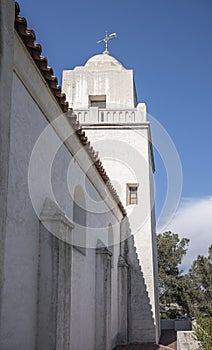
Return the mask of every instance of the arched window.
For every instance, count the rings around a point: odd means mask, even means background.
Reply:
[[[84,255],[86,254],[86,203],[84,194],[82,189],[80,185],[77,185],[74,192],[74,196],[73,217],[74,226],[73,235],[73,246]]]

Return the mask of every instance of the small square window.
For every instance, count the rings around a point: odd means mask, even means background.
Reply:
[[[106,95],[90,95],[89,97],[89,101],[90,107],[93,107],[106,108]]]
[[[127,205],[134,205],[138,204],[138,184],[127,184]]]

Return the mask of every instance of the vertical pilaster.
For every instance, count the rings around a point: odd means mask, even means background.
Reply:
[[[36,348],[40,350],[49,350],[53,349],[62,350],[70,350],[71,310],[71,302],[72,252],[73,248],[72,243],[72,233],[73,225],[50,199],[46,199],[41,215],[42,224],[41,225],[40,239],[38,292],[37,331],[37,337]]]
[[[111,348],[111,295],[111,259],[112,253],[105,247],[97,247],[96,252],[96,299],[95,326],[96,330],[95,332],[96,336],[95,343],[95,350],[110,350]]]
[[[72,247],[68,244],[62,241],[58,240],[58,246],[59,250],[58,261],[57,292],[57,310],[56,317],[57,321],[56,342],[56,350],[69,350],[70,340],[70,321],[71,289],[71,251]]]
[[[128,265],[125,260],[122,256],[119,256],[118,267],[118,303],[119,325],[119,330],[118,343],[121,345],[127,344],[128,338],[127,333],[128,335],[128,281]]]

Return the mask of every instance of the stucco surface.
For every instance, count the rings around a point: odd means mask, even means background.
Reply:
[[[2,298],[4,275],[4,250],[6,231],[7,199],[8,182],[9,162],[10,138],[10,122],[11,106],[12,84],[13,51],[14,51],[13,39],[14,35],[14,23],[13,18],[14,8],[14,4],[12,0],[2,0],[0,3],[0,102],[1,100],[0,107],[0,150],[1,148],[0,157],[0,233],[0,308],[0,313],[1,315]],[[0,325],[1,323],[1,316],[0,318]]]
[[[2,265],[0,344],[0,349],[81,350],[109,350],[117,345],[132,342],[156,342],[158,335],[156,291],[154,216],[151,212],[153,197],[152,173],[154,166],[149,140],[150,134],[149,124],[146,120],[146,105],[137,103],[132,70],[125,69],[122,64],[108,54],[98,55],[88,60],[85,66],[64,72],[63,85],[72,107],[82,108],[83,113],[77,115],[78,119],[83,118],[86,131],[99,152],[115,187],[124,203],[126,199],[126,183],[138,182],[138,205],[127,207],[128,217],[123,218],[123,212],[104,182],[79,138],[74,132],[73,126],[67,115],[62,114],[60,105],[18,34],[13,34],[13,3],[2,1],[1,6],[1,19],[3,14],[1,57],[1,78],[6,79],[0,92],[4,102],[0,108],[2,124],[2,110],[7,117],[1,138],[3,148],[1,180],[2,230]],[[88,110],[92,95],[106,95],[107,115],[96,108]],[[2,61],[5,65],[2,71]]]
[[[64,145],[59,149],[51,166],[51,183],[58,206],[70,222],[73,222],[73,195],[75,187],[80,185],[85,192],[86,200],[88,244],[94,248],[86,248],[86,256],[54,236],[43,227],[32,206],[28,188],[28,171],[30,158],[33,147],[39,136],[48,124],[47,118],[37,100],[30,90],[30,81],[24,81],[20,71],[13,73],[11,120],[11,137],[9,161],[9,174],[7,200],[7,227],[5,249],[4,273],[6,277],[3,286],[2,319],[1,336],[1,349],[35,349],[38,344],[40,349],[51,349],[53,345],[58,349],[68,349],[70,345],[69,337],[71,336],[71,347],[76,350],[85,348],[93,350],[95,341],[95,266],[97,237],[108,243],[108,227],[110,223],[114,225],[114,234],[118,236],[120,232],[120,227],[117,219],[102,198],[83,171],[81,167]],[[114,264],[116,272],[112,272],[112,298],[111,321],[113,325],[113,336],[115,343],[118,330],[117,283],[117,262],[120,251],[118,245],[114,251]],[[35,178],[39,178],[41,184],[36,190],[36,209],[41,212],[46,198],[52,198],[52,194],[45,185],[45,167],[36,169]],[[56,111],[56,101],[51,101],[52,97],[49,94],[49,108]],[[69,335],[63,330],[64,319],[71,323],[67,331]],[[17,42],[18,48],[26,62],[25,53]],[[70,272],[69,280],[65,278],[62,271]],[[25,67],[25,71],[33,72],[29,65]],[[47,148],[39,156],[44,159]],[[70,298],[70,302],[64,304],[64,298]],[[53,305],[57,305],[58,312],[54,311]],[[37,73],[35,68],[34,82],[37,78]],[[51,304],[53,299],[57,298],[56,304]],[[54,291],[57,284],[60,291]],[[56,262],[59,253],[59,266]]]
[[[102,54],[93,57],[86,62],[85,66],[77,67],[73,70],[63,71],[63,90],[66,94],[71,107],[75,109],[81,109],[89,107],[89,95],[106,95],[106,104],[107,108],[116,108],[120,107],[125,108],[133,108],[137,99],[134,87],[133,72],[134,71],[125,69],[116,59],[107,54]]]
[[[107,54],[92,56],[85,65],[71,70],[63,72],[63,90],[67,95],[68,100],[96,150],[98,151],[107,172],[122,201],[126,207],[130,225],[130,229],[133,236],[133,244],[128,243],[130,247],[128,257],[133,267],[131,274],[131,285],[134,290],[136,301],[140,290],[145,290],[146,295],[143,299],[143,309],[136,308],[128,318],[132,321],[130,335],[132,341],[140,341],[144,339],[148,341],[158,341],[160,333],[159,311],[157,278],[157,257],[155,223],[154,204],[154,182],[153,178],[154,162],[151,144],[150,124],[147,120],[145,103],[137,104],[136,93],[132,70],[128,70],[114,58]],[[127,205],[127,184],[138,184],[138,205]],[[89,106],[89,100],[92,95],[106,96],[106,108]],[[133,311],[133,300],[131,306]]]

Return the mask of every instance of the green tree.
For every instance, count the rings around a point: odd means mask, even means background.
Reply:
[[[157,235],[158,258],[159,278],[159,295],[160,303],[161,307],[169,307],[174,303],[182,307],[183,307],[183,312],[187,312],[188,309],[186,301],[183,296],[183,284],[182,273],[183,271],[179,269],[182,259],[186,253],[189,241],[189,239],[185,238],[180,239],[178,235],[169,231],[162,234]],[[171,310],[171,307],[167,313],[167,317],[171,317],[173,318],[177,316],[177,309]]]
[[[212,244],[209,248],[207,257],[199,255],[196,260],[194,260],[188,274],[185,277],[185,292],[184,294],[189,308],[189,312],[196,317],[197,323],[195,329],[195,334],[196,338],[199,342],[199,349],[204,350],[212,350]]]
[[[211,350],[212,348],[212,317],[210,316],[206,316],[208,317],[200,317],[197,319],[197,323],[195,327],[195,337],[199,342],[199,349],[204,350]]]
[[[184,277],[184,291],[183,289],[184,299],[186,300],[190,315],[197,317],[212,316],[212,255],[212,244],[209,248],[208,255],[207,257],[200,255],[198,255],[197,259],[193,261],[188,273]]]

